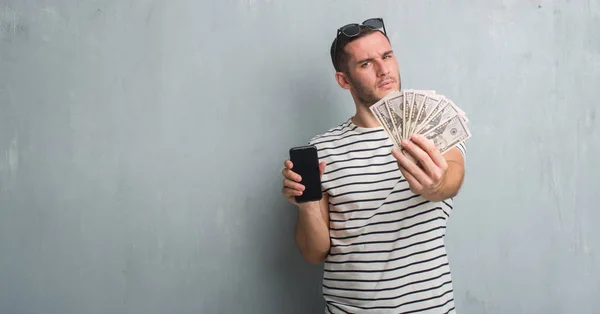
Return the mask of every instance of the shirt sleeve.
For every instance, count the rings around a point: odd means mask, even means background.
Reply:
[[[457,146],[456,146],[463,155],[463,158],[466,159],[466,155],[467,151],[466,143],[464,142],[460,142],[462,143],[457,144]]]

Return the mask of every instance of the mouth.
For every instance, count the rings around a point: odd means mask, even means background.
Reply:
[[[382,82],[377,86],[380,88],[389,88],[393,86],[391,85],[395,82],[392,80],[387,80]]]

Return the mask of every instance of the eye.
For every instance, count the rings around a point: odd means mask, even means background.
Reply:
[[[361,68],[362,66],[363,68],[367,66],[370,62],[366,61],[368,62],[364,62],[361,64]]]

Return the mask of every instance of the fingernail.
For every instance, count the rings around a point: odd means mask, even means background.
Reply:
[[[403,140],[402,141],[403,146],[404,145],[408,145],[409,143],[409,141],[405,139]]]

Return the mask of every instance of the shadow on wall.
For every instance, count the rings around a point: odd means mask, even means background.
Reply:
[[[280,136],[289,136],[277,142],[284,143],[282,147],[273,147],[279,152],[273,163],[274,168],[271,189],[265,192],[272,201],[268,206],[271,210],[272,219],[269,225],[265,224],[264,233],[257,238],[264,238],[266,242],[275,244],[268,252],[269,256],[265,258],[274,262],[274,268],[270,270],[276,278],[272,278],[283,289],[280,293],[285,300],[277,303],[282,313],[318,313],[323,311],[325,305],[322,296],[322,277],[323,265],[313,265],[303,260],[294,242],[294,231],[297,218],[297,208],[285,200],[281,192],[283,178],[281,172],[284,160],[289,157],[288,150],[293,146],[306,145],[312,137],[326,130],[339,123],[339,118],[334,115],[334,108],[328,99],[331,84],[332,74],[323,69],[315,70],[309,70],[286,77],[290,78],[281,81],[282,89],[288,88],[288,111],[286,127],[289,131]],[[273,198],[273,191],[277,195]]]
[[[341,113],[339,108],[343,108],[346,113],[346,109],[354,111],[354,103],[346,103],[348,98],[339,99],[338,95],[349,93],[341,89],[335,80],[333,67],[328,63],[321,60],[313,60],[309,59],[305,61],[307,66],[305,71],[300,72],[290,73],[289,79],[284,83],[289,86],[289,121],[293,136],[292,138],[286,139],[288,143],[296,143],[293,145],[305,145],[312,137],[322,133],[344,122],[348,117]],[[345,102],[340,105],[343,100]]]

